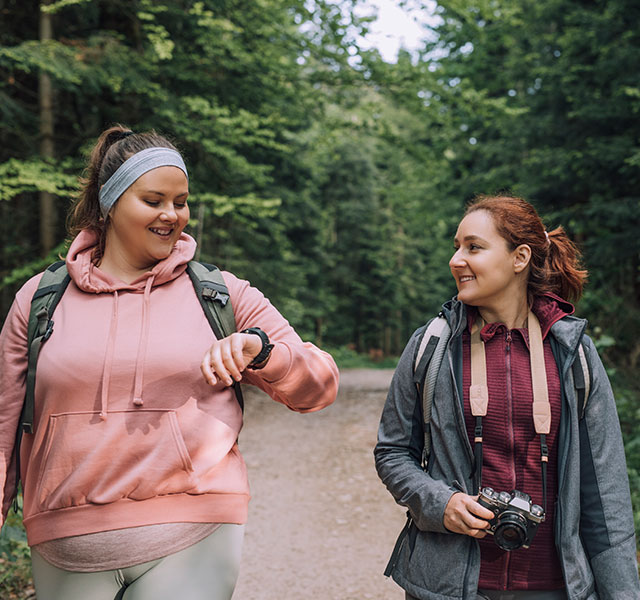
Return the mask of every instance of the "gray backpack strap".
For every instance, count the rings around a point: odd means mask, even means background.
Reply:
[[[189,261],[187,268],[187,272],[193,284],[198,299],[202,307],[206,317],[217,339],[221,339],[234,333],[237,329],[229,292],[219,269],[214,265],[206,264],[195,261]],[[244,402],[240,384],[235,381],[233,385],[237,400],[242,410],[244,410]]]
[[[431,410],[435,389],[436,378],[451,334],[450,328],[442,312],[426,326],[415,356],[413,381],[417,388],[418,396],[422,397],[424,441],[423,458],[423,467],[426,471],[430,452],[431,440],[430,430]],[[412,524],[411,512],[407,511],[407,521],[397,540],[389,561],[384,572],[387,577],[392,574],[404,543]]]
[[[579,419],[583,419],[589,397],[591,382],[591,375],[583,344],[580,343],[577,356],[572,366],[573,377],[577,395],[578,413]]]
[[[451,333],[450,328],[444,316],[441,312],[438,317],[431,321],[424,332],[414,363],[414,381],[422,398],[424,439],[423,458],[423,465],[425,469],[430,455],[431,441],[430,427],[431,411],[438,373]]]

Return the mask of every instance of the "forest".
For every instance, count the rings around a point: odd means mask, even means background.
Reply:
[[[590,281],[576,312],[584,317],[612,378],[625,439],[637,529],[640,525],[640,419],[638,369],[640,358],[640,33],[640,4],[633,0],[397,0],[400,5],[433,13],[419,51],[401,51],[395,63],[359,43],[372,23],[352,0],[0,0],[0,313],[4,319],[18,287],[66,251],[65,217],[93,143],[103,128],[118,122],[139,131],[156,130],[176,141],[190,169],[191,234],[198,240],[198,259],[229,269],[261,289],[304,337],[343,356],[368,355],[373,360],[398,356],[410,334],[456,292],[448,267],[455,228],[466,203],[478,194],[508,192],[531,200],[551,230],[562,224],[582,250]],[[13,560],[21,545],[4,530],[0,550]]]

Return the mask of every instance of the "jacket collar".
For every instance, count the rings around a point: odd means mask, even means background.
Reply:
[[[576,352],[587,325],[587,321],[572,315],[574,309],[571,304],[554,295],[549,294],[542,299],[548,298],[554,301],[561,309],[563,314],[556,313],[554,318],[549,318],[553,314],[550,308],[543,309],[549,311],[547,325],[543,332],[551,336],[572,355]],[[442,311],[452,331],[452,336],[460,336],[467,326],[469,310],[473,308],[466,305],[458,300],[457,295],[443,305]],[[536,303],[534,303],[534,312],[541,317],[537,310]]]

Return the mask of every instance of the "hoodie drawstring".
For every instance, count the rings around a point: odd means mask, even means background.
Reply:
[[[133,402],[135,406],[139,407],[143,406],[142,390],[143,386],[143,372],[148,344],[150,314],[150,295],[154,277],[150,276],[147,280],[144,291],[143,300],[142,329],[138,347],[135,372],[134,395]]]
[[[145,285],[143,297],[142,322],[142,328],[137,351],[135,371],[133,404],[138,407],[143,406],[142,392],[143,384],[143,372],[148,344],[150,315],[150,295],[154,277],[150,275]],[[107,420],[109,389],[114,356],[118,319],[118,290],[113,292],[113,305],[107,347],[103,369],[101,396],[100,417],[103,422]]]
[[[108,399],[110,379],[112,368],[116,337],[118,318],[118,291],[116,290],[113,295],[113,305],[105,360],[103,368],[101,396],[100,419],[104,422],[107,418],[107,413]]]

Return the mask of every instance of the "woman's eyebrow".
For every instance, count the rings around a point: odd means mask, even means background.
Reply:
[[[153,190],[146,190],[142,193],[151,194],[155,194],[164,197],[166,194],[164,192]],[[184,196],[188,196],[189,192],[188,191],[177,195],[176,198],[180,198]]]
[[[485,240],[479,236],[475,235],[468,235],[463,238],[463,241],[467,242],[474,241],[480,241],[486,243],[486,240]]]

